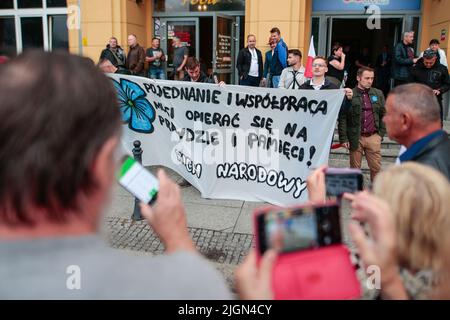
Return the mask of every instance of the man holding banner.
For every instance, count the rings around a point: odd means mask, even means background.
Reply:
[[[210,78],[204,73],[201,70],[199,61],[194,57],[189,57],[186,62],[185,69],[187,74],[185,76],[182,81],[186,81],[202,83],[214,83],[214,80]]]
[[[339,89],[337,86],[326,79],[325,75],[328,70],[326,58],[318,56],[313,59],[312,69],[313,71],[313,76],[311,80],[306,81],[300,88],[306,90],[322,90],[335,89]],[[353,95],[353,91],[349,88],[345,88],[345,95],[348,100],[352,100]]]
[[[162,165],[175,171],[200,192],[203,198],[216,199],[232,199],[248,201],[263,201],[278,205],[297,204],[307,199],[306,180],[310,173],[310,168],[328,163],[329,153],[328,141],[332,140],[338,115],[344,96],[344,90],[301,91],[297,90],[268,90],[241,86],[219,86],[195,82],[179,82],[176,86],[168,85],[163,81],[142,79],[116,75],[110,75],[117,90],[124,124],[123,146],[131,152],[133,141],[140,140],[144,151],[142,160],[145,166]]]

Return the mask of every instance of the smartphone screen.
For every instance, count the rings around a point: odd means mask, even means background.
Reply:
[[[338,204],[333,206],[312,207],[272,210],[258,216],[258,231],[260,251],[262,255],[268,248],[274,248],[284,253],[310,249],[341,243],[341,234],[339,208]]]
[[[156,177],[152,174],[146,169],[138,162],[131,157],[127,156],[122,163],[119,173],[118,178],[119,184],[131,193],[142,202],[149,204],[153,203],[156,199],[157,194],[159,187],[159,182]]]
[[[327,169],[325,176],[326,190],[327,196],[336,197],[342,196],[345,193],[354,193],[363,190],[363,176],[361,170],[343,169]]]

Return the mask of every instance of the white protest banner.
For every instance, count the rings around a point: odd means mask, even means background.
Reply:
[[[200,191],[204,198],[263,201],[278,205],[297,204],[307,199],[306,180],[314,167],[327,163],[336,121],[344,96],[344,90],[294,90],[258,88],[228,85],[221,87],[214,84],[152,80],[133,76],[110,75],[117,89],[124,128],[122,142],[127,151],[131,152],[134,140],[141,140],[144,166],[161,165],[176,171]]]

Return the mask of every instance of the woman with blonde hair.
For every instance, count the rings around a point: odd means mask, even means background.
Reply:
[[[346,194],[345,198],[352,201],[352,218],[361,222],[366,222],[371,232],[370,241],[362,227],[358,224],[351,223],[349,230],[365,267],[373,265],[379,266],[382,272],[382,288],[381,293],[383,298],[407,298],[420,299],[429,297],[436,285],[439,277],[439,273],[444,264],[443,246],[445,245],[443,239],[450,228],[450,185],[446,177],[431,167],[413,162],[408,162],[399,166],[393,166],[381,172],[375,179],[371,194],[364,192],[358,195]],[[325,176],[326,166],[321,166],[308,179],[308,189],[310,200],[314,202],[320,202],[325,200]],[[383,286],[384,279],[389,283]],[[403,286],[403,291],[398,286]]]
[[[375,182],[373,188],[373,193],[388,202],[395,217],[397,233],[399,263],[412,271],[426,268],[435,269],[442,267],[442,260],[437,255],[439,247],[446,232],[450,231],[449,225],[450,215],[449,205],[450,201],[450,186],[447,179],[437,171],[430,167],[412,162],[399,166],[394,166],[381,173]]]
[[[450,185],[446,177],[431,167],[412,162],[408,162],[400,166],[394,166],[380,173],[373,184],[373,193],[388,204],[393,216],[393,223],[395,227],[395,260],[399,267],[399,273],[409,298],[420,299],[429,297],[439,280],[439,273],[443,266],[445,258],[442,254],[443,239],[450,228]],[[357,209],[352,217],[357,220],[365,220],[360,217]],[[347,196],[351,201],[355,196]]]

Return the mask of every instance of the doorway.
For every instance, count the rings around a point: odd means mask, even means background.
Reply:
[[[173,43],[173,39],[175,36],[179,37],[183,45],[189,49],[189,56],[195,57],[200,61],[202,71],[210,77],[216,76],[218,81],[223,81],[228,84],[234,84],[236,79],[235,64],[236,50],[240,50],[241,36],[243,28],[239,28],[240,21],[243,21],[243,17],[235,16],[231,16],[219,13],[213,13],[212,15],[195,17],[177,18],[155,18],[155,35],[161,39],[161,48],[167,53],[168,58],[166,66],[169,80],[173,72],[173,56],[174,52]]]
[[[401,40],[403,25],[403,18],[385,18],[381,19],[381,29],[371,29],[367,28],[367,18],[337,18],[331,17],[328,22],[329,24],[329,33],[327,51],[329,56],[334,43],[340,43],[346,52],[347,56],[347,70],[348,74],[347,87],[354,87],[356,84],[356,72],[358,68],[357,62],[372,68],[377,69],[377,59],[382,52],[384,47],[387,47],[388,54],[392,54],[395,45]],[[390,84],[390,79],[384,79],[389,82],[388,87]]]

